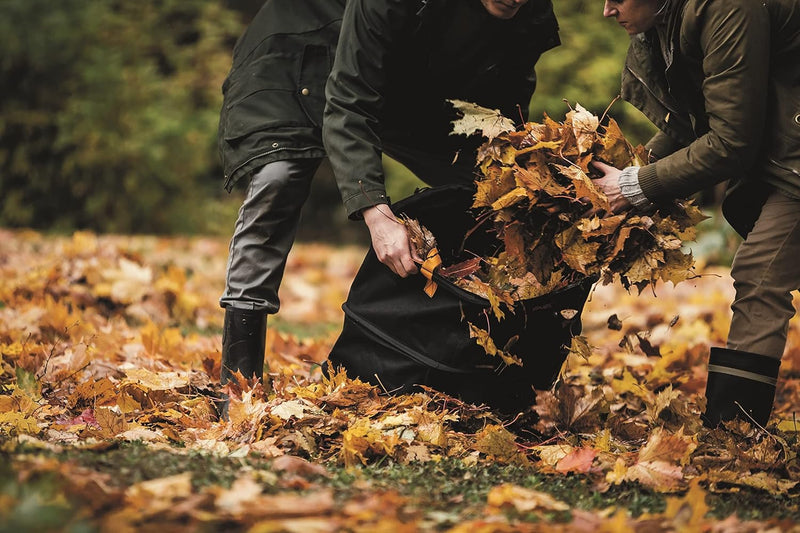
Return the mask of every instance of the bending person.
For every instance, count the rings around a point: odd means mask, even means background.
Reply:
[[[645,166],[616,169],[599,162],[594,164],[605,176],[597,181],[607,195],[615,212],[687,196],[724,180],[730,180],[723,206],[724,216],[744,239],[736,254],[731,271],[736,292],[727,348],[711,348],[704,420],[708,427],[738,417],[765,425],[772,409],[780,361],[785,348],[789,321],[794,314],[791,291],[800,288],[800,270],[796,265],[800,252],[800,0],[606,0],[603,15],[615,18],[632,37],[622,78],[622,95],[661,130],[648,144],[653,161]]]
[[[312,178],[324,157],[330,157],[349,217],[365,219],[380,260],[402,277],[417,271],[405,228],[394,220],[385,191],[381,155],[385,151],[430,184],[471,180],[477,142],[449,136],[451,113],[445,99],[462,99],[503,110],[508,116],[526,118],[528,105],[536,84],[534,67],[541,53],[559,44],[557,24],[550,0],[267,0],[234,49],[233,65],[224,85],[219,140],[228,191],[238,180],[247,180],[247,190],[231,239],[225,287],[220,303],[225,310],[221,382],[226,383],[235,371],[262,379],[266,317],[279,309],[278,290]],[[224,418],[228,403],[223,399],[219,409]],[[328,106],[324,95],[327,80]]]

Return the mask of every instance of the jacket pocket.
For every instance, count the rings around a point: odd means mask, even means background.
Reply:
[[[316,127],[321,128],[322,124],[322,119],[325,103],[325,84],[332,67],[332,58],[333,52],[328,46],[320,45],[306,45],[302,56],[297,83],[298,91],[298,96],[301,106],[307,117]]]
[[[308,119],[298,99],[297,74],[301,60],[297,56],[273,54],[265,56],[254,62],[244,70],[235,74],[226,82],[221,120],[221,137],[227,140],[239,139],[253,132],[282,127],[308,126]]]

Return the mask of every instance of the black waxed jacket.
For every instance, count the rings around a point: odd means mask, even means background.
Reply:
[[[325,103],[324,86],[333,64],[345,0],[267,0],[234,47],[232,67],[223,85],[223,104],[220,116],[218,142],[225,178],[225,188],[230,189],[238,179],[269,162],[293,158],[319,158],[325,155],[321,137],[322,115]]]
[[[228,188],[239,178],[273,160],[330,155],[348,213],[353,215],[385,196],[381,159],[383,142],[411,146],[447,157],[458,150],[463,141],[448,135],[452,115],[444,99],[463,99],[501,110],[509,117],[527,116],[528,103],[536,85],[534,66],[541,53],[559,44],[557,24],[550,0],[530,0],[510,22],[491,18],[478,0],[268,0],[240,39],[234,51],[234,64],[223,87],[224,102],[220,120],[219,144]],[[331,70],[327,109],[324,116],[325,146],[322,141],[324,99],[322,90]]]
[[[479,0],[348,0],[334,67],[326,88],[327,100],[323,128],[323,138],[347,212],[352,218],[365,208],[386,200],[381,155],[384,145],[407,146],[450,161],[462,149],[469,151],[472,147],[466,139],[450,136],[451,120],[455,117],[446,99],[460,99],[499,109],[509,118],[526,119],[528,104],[536,85],[534,67],[541,53],[560,44],[557,23],[550,0],[529,0],[511,20],[501,20],[490,16]],[[468,159],[475,156],[462,152],[460,157]]]

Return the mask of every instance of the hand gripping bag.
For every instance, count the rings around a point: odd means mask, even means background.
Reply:
[[[533,299],[516,302],[513,313],[506,309],[503,320],[495,319],[488,300],[460,288],[437,273],[432,276],[438,287],[432,298],[423,291],[427,280],[420,274],[401,279],[380,262],[371,247],[354,280],[343,308],[345,316],[342,331],[328,357],[333,367],[344,367],[349,377],[367,381],[390,393],[407,393],[425,385],[471,403],[484,404],[503,412],[511,413],[523,410],[535,402],[535,389],[546,389],[552,386],[568,353],[572,337],[581,332],[581,312],[595,279],[587,278],[557,291]],[[474,189],[463,186],[448,185],[422,190],[392,206],[394,212],[417,220],[434,234],[444,265],[451,265],[472,257],[493,255],[501,245],[494,235],[480,229],[470,232],[477,224],[471,208]],[[499,349],[509,345],[508,351],[521,358],[523,365],[505,365],[499,357],[489,356],[470,334],[468,323],[488,331]]]

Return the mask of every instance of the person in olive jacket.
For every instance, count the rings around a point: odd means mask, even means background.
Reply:
[[[266,316],[279,310],[278,290],[313,175],[325,156],[330,158],[348,215],[366,221],[378,258],[401,277],[416,273],[417,254],[412,250],[404,227],[392,216],[385,190],[381,153],[394,157],[431,185],[472,181],[477,141],[449,135],[454,114],[446,99],[458,99],[501,110],[506,116],[526,120],[528,104],[536,85],[534,67],[541,53],[559,45],[558,26],[549,0],[267,0],[237,43],[233,55],[233,65],[223,85],[224,100],[220,119],[219,144],[228,191],[240,180],[247,180],[247,189],[230,244],[225,288],[219,304],[225,309],[221,379],[224,385],[237,370],[247,377],[263,377]],[[222,399],[221,414],[226,417],[227,401]]]
[[[729,179],[722,213],[744,239],[735,256],[731,271],[736,293],[732,306],[733,314],[726,348],[713,347],[710,353],[704,422],[708,427],[738,417],[766,426],[772,409],[779,367],[786,343],[789,319],[795,314],[791,292],[800,288],[800,172],[800,0],[605,0],[604,16],[616,18],[632,37],[622,77],[622,96],[645,114],[660,130],[648,144],[652,161],[645,166],[616,169],[601,162],[594,163],[603,176],[597,180],[609,198],[616,213],[632,207],[643,209],[664,200],[683,197]]]

